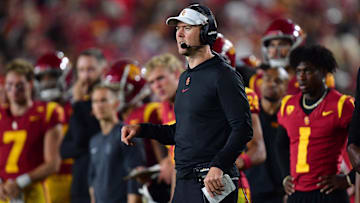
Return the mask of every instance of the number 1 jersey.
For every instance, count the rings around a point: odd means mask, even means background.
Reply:
[[[280,110],[278,113],[278,122],[286,129],[290,142],[290,175],[294,178],[295,190],[302,191],[309,191],[319,189],[316,185],[319,181],[320,176],[337,174],[340,172],[341,154],[345,147],[348,135],[348,126],[351,120],[352,114],[354,107],[353,98],[349,96],[343,95],[331,88],[324,99],[309,115],[305,114],[301,106],[302,98],[302,93],[292,96],[288,95],[283,98]]]

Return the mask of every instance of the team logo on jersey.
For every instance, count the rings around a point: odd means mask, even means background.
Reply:
[[[307,115],[306,117],[305,115],[304,120],[305,125],[309,125],[310,123],[309,117]]]
[[[329,111],[323,111],[322,114],[323,118],[324,117],[329,115],[334,112],[331,110]]]
[[[287,115],[290,115],[293,111],[295,107],[292,105],[288,105],[286,109]]]

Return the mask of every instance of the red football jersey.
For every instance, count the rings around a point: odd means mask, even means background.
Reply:
[[[249,88],[245,87],[245,90],[249,104],[251,113],[253,113],[258,114],[260,111],[259,104],[259,100],[257,95],[254,90],[253,90]]]
[[[176,121],[175,119],[174,104],[173,104],[169,102],[165,101],[161,103],[161,113],[162,123],[165,124],[170,125],[175,123]]]
[[[174,104],[166,101],[165,101],[161,103],[161,113],[162,123],[167,125],[171,125],[176,123],[175,116],[174,108]],[[175,146],[173,145],[167,145],[168,151],[169,154],[173,163],[175,163],[174,154]]]
[[[9,108],[4,108],[0,109],[0,177],[3,181],[9,179],[13,179],[22,174],[31,171],[43,163],[44,145],[44,140],[46,132],[58,124],[62,124],[64,121],[64,112],[61,106],[54,102],[37,102],[35,100],[33,104],[23,116],[15,116],[11,115]]]
[[[126,123],[124,124],[131,124],[148,123],[159,124],[163,123],[160,117],[160,103],[152,102],[150,103],[144,104],[144,105],[140,107],[133,110],[129,115],[124,122]],[[157,162],[153,149],[152,145],[149,139],[144,139],[144,146],[146,155],[147,165],[147,166],[151,166],[157,163]]]
[[[255,91],[256,94],[260,97],[261,97],[261,89],[260,89],[263,79],[262,80],[263,75],[263,71],[262,70],[258,70],[254,75],[252,75],[249,81],[249,88]]]
[[[318,178],[321,176],[336,174],[340,172],[341,156],[343,150],[344,150],[348,134],[347,128],[351,120],[354,107],[353,98],[349,96],[343,95],[331,88],[322,102],[307,116],[300,105],[301,99],[301,93],[292,96],[288,95],[283,98],[280,110],[278,113],[278,122],[286,129],[290,142],[290,175],[294,178],[295,190],[302,191],[309,191],[319,189],[316,185],[319,181]]]
[[[146,123],[148,122],[156,124],[161,124],[162,122],[160,115],[160,103],[155,102],[151,102],[143,105],[140,107],[133,110],[125,120],[124,122],[127,124],[133,124]]]

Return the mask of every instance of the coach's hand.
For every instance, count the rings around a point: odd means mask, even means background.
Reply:
[[[136,144],[131,140],[140,132],[141,127],[138,123],[137,125],[126,125],[122,127],[121,132],[121,141],[127,145],[128,145],[132,146]]]
[[[319,182],[316,186],[321,187],[320,192],[322,192],[326,194],[329,194],[335,190],[340,189],[346,189],[350,186],[348,182],[347,183],[346,175],[342,174],[337,174],[339,175],[323,176],[319,177]]]
[[[209,171],[204,180],[204,182],[206,189],[212,198],[215,195],[213,194],[220,195],[223,190],[224,190],[224,186],[222,182],[223,172],[220,168],[215,167],[211,167]]]
[[[282,183],[285,191],[287,195],[290,195],[294,193],[295,192],[293,180],[293,177],[289,175],[290,176],[287,176],[284,178]]]

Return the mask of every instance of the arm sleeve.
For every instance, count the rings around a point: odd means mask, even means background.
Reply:
[[[231,131],[228,139],[225,145],[216,155],[213,159],[210,166],[214,166],[219,168],[223,170],[231,167],[234,163],[239,154],[245,149],[246,143],[252,139],[253,133],[252,127],[251,116],[249,105],[245,91],[244,87],[241,81],[241,76],[231,71],[224,71],[217,82],[217,92],[220,103],[224,112],[229,125],[231,127]]]
[[[355,101],[355,108],[352,115],[352,119],[350,123],[349,134],[348,140],[348,144],[354,144],[360,147],[360,69],[359,67],[357,78],[356,88]]]
[[[65,122],[65,113],[63,107],[61,107],[58,103],[54,102],[48,102],[46,105],[45,125],[46,130],[48,130],[54,127],[59,124],[64,124]]]
[[[174,145],[175,143],[174,137],[175,137],[176,124],[170,125],[163,125],[147,123],[143,123],[145,124],[140,124],[141,128],[140,135],[139,133],[138,137],[143,138],[148,138],[158,140],[161,144],[166,145]]]
[[[277,162],[276,164],[280,167],[281,175],[281,179],[282,179],[290,174],[290,166],[289,137],[288,137],[286,129],[282,126],[280,125],[278,128],[277,135],[275,139],[276,147],[274,150],[275,150],[276,157],[275,161]]]
[[[76,146],[73,140],[71,132],[71,126],[70,126],[64,138],[60,148],[60,152],[62,159],[71,158],[77,158],[83,154],[89,153],[88,152],[88,150],[89,149],[76,147]]]

